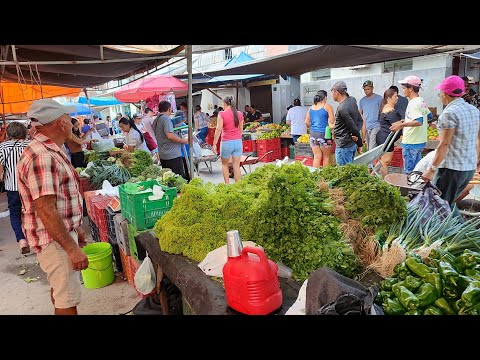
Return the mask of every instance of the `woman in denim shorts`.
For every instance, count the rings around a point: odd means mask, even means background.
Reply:
[[[232,161],[235,183],[240,179],[240,160],[243,152],[242,141],[243,119],[243,114],[236,109],[233,97],[227,96],[223,99],[222,108],[226,110],[218,112],[217,125],[214,138],[213,151],[217,154],[217,144],[221,134],[220,154],[222,163],[222,171],[225,183],[229,184],[229,160],[232,156]]]
[[[314,105],[312,105],[307,113],[305,120],[306,125],[310,128],[310,142],[314,155],[313,167],[318,168],[330,165],[330,159],[332,142],[331,135],[327,138],[325,138],[326,128],[328,125],[332,130],[334,128],[335,122],[332,106],[326,103],[327,99],[327,92],[320,89],[314,97]]]

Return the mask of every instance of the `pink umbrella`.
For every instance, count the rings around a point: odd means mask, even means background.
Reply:
[[[173,91],[178,97],[187,95],[188,85],[184,82],[174,77],[165,75],[153,75],[137,80],[122,87],[118,90],[114,92],[114,96],[117,100],[128,103],[137,102],[141,101],[153,96],[158,95],[166,94]]]

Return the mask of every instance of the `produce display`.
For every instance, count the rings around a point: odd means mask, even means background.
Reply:
[[[131,175],[128,170],[124,167],[111,162],[107,160],[96,160],[91,167],[84,171],[89,175],[89,180],[94,190],[101,189],[104,180],[108,180],[112,186],[116,186],[124,183],[128,181]]]
[[[370,227],[375,231],[383,229],[388,229],[392,223],[398,222],[404,219],[406,215],[406,201],[401,195],[399,190],[379,178],[369,174],[367,166],[349,164],[345,166],[331,166],[320,169],[317,173],[320,179],[329,182],[330,187],[341,189],[346,197],[345,202],[345,209],[350,212],[352,217],[361,221],[363,226]]]
[[[429,257],[423,262],[419,256],[409,256],[406,260],[395,267],[395,275],[381,282],[380,289],[375,301],[383,306],[386,315],[480,315],[480,253],[474,252],[467,249],[457,257],[447,251],[437,250],[432,250]]]
[[[141,174],[145,169],[151,165],[153,165],[153,161],[151,155],[147,152],[143,150],[135,150],[131,155],[131,165],[129,168],[129,170],[132,176],[137,176]],[[123,153],[121,157],[125,156]],[[131,153],[126,153],[129,154]]]
[[[281,262],[293,270],[293,277],[298,280],[305,280],[311,271],[326,265],[347,276],[352,276],[358,269],[356,258],[350,245],[343,239],[339,226],[339,221],[332,213],[333,208],[329,193],[318,188],[316,177],[305,167],[297,163],[279,166],[265,165],[232,185],[204,183],[201,179],[195,179],[183,187],[182,194],[175,202],[173,208],[156,223],[154,230],[163,251],[184,255],[196,261],[202,261],[207,253],[225,244],[226,231],[238,229],[243,241],[251,240],[264,247],[270,259]]]
[[[244,126],[244,130],[246,131],[250,131],[254,130],[259,127],[261,126],[259,122],[257,122],[253,121],[253,122],[248,123]]]
[[[438,138],[439,134],[437,129],[432,127],[428,127],[428,140],[438,140]]]
[[[310,140],[310,135],[308,134],[304,134],[300,136],[297,140],[297,142],[302,143],[308,143],[310,142],[309,138]]]

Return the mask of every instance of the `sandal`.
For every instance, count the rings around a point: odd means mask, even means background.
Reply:
[[[24,239],[23,239],[19,241],[20,251],[22,255],[25,254],[30,253],[30,248],[27,241]]]

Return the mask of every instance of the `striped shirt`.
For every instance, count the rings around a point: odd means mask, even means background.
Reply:
[[[446,129],[455,129],[448,151],[445,158],[445,163],[443,168],[459,171],[469,171],[477,169],[477,141],[480,123],[480,111],[475,107],[467,103],[462,98],[458,98],[449,103],[445,108],[439,117],[437,124],[439,131]]]
[[[56,195],[56,208],[64,224],[69,232],[81,226],[83,213],[83,200],[80,194],[78,175],[63,151],[51,140],[44,135],[37,132],[29,145],[24,151],[17,165],[19,194],[22,202],[22,228],[30,246],[38,253],[54,240],[47,232],[44,225],[36,212],[34,201],[43,196]]]
[[[4,169],[4,173],[5,189],[8,191],[17,191],[17,186],[16,167],[19,159],[22,153],[29,143],[29,140],[8,140],[0,144],[0,165],[2,165]]]

